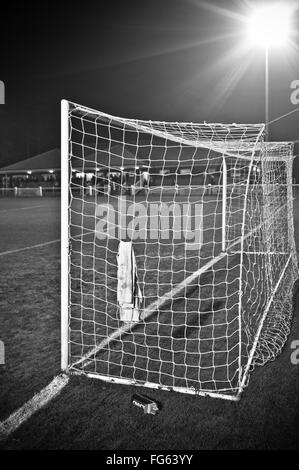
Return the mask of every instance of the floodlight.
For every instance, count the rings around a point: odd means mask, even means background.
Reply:
[[[268,48],[273,46],[278,47],[283,46],[288,40],[290,32],[290,24],[291,12],[290,8],[282,4],[274,4],[265,6],[255,9],[248,21],[248,39],[250,43],[262,46]]]

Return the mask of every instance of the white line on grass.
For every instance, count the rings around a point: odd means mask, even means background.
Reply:
[[[57,376],[43,389],[21,407],[10,415],[6,420],[0,422],[0,443],[3,442],[24,423],[34,415],[38,411],[49,403],[54,398],[59,395],[62,390],[69,382],[69,376],[62,374]],[[0,256],[13,253],[40,247],[59,242],[62,240],[57,239],[48,242],[15,250],[0,253]],[[89,230],[88,232],[82,233],[75,236],[72,238],[79,238],[91,233]]]
[[[69,378],[66,374],[62,374],[57,376],[43,389],[35,395],[21,407],[10,415],[6,420],[0,422],[0,442],[3,442],[25,422],[32,417],[35,413],[48,404],[51,400],[59,395],[63,388],[69,383]]]
[[[61,241],[60,237],[59,239],[57,239],[42,243],[30,246],[20,248],[13,250],[6,251],[4,252],[0,252],[0,256],[8,255],[21,252],[27,250],[29,250],[46,246],[52,244],[57,243]],[[79,238],[89,234],[94,233],[91,231],[86,232],[72,237],[73,238]]]
[[[0,210],[0,213],[5,212],[9,212],[19,210],[27,210],[37,208],[41,208],[41,207],[45,208],[45,205],[36,205],[34,206],[21,207],[17,208],[3,209]]]
[[[42,247],[59,242],[60,242],[60,239],[55,239],[57,240],[54,240],[38,244],[21,248],[13,250],[5,251],[6,252],[1,252],[0,255],[1,256],[17,253],[27,250],[29,250],[37,248]]]

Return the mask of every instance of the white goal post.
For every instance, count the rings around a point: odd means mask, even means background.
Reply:
[[[61,109],[62,195],[61,218],[62,235],[61,254],[61,318],[62,370],[114,382],[233,400],[237,400],[247,385],[250,371],[257,365],[262,365],[278,356],[289,334],[293,309],[293,285],[299,274],[294,239],[292,182],[293,144],[288,142],[264,143],[264,124],[221,124],[144,121],[113,116],[64,100]]]

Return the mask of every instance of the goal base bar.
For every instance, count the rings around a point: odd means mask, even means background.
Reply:
[[[239,391],[234,395],[231,394],[231,388],[230,390],[230,394],[221,393],[212,391],[207,391],[197,390],[194,388],[181,387],[173,386],[169,387],[150,382],[144,382],[131,379],[108,377],[100,374],[83,371],[85,372],[79,371],[71,368],[66,372],[71,375],[81,376],[98,379],[108,383],[115,383],[123,385],[144,387],[152,389],[166,391],[175,392],[203,397],[207,397],[223,399],[229,401],[233,401],[238,402],[241,397]]]

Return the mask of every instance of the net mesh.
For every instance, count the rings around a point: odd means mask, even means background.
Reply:
[[[283,346],[290,328],[292,288],[297,271],[292,220],[292,144],[264,144],[262,140],[263,125],[234,125],[153,122],[119,118],[70,104],[69,119],[69,274],[69,363],[72,370],[98,376],[103,379],[202,394],[237,396],[245,385],[249,371],[255,364],[262,364],[274,358]],[[138,281],[142,296],[139,321],[122,323],[117,298],[117,254],[120,240],[132,242],[137,265]]]

